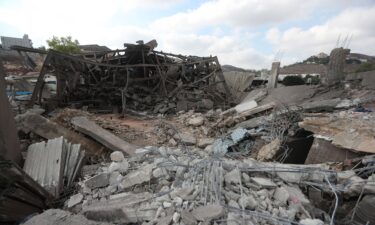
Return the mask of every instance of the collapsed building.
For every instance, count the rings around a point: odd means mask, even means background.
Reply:
[[[55,75],[57,80],[57,86],[56,97],[49,100],[47,104],[53,104],[61,106],[74,105],[78,107],[86,106],[102,110],[115,108],[120,111],[127,109],[134,109],[139,111],[148,110],[154,111],[154,113],[192,109],[211,109],[215,106],[228,104],[230,100],[230,93],[226,83],[217,57],[203,57],[178,55],[156,51],[157,42],[153,40],[145,44],[141,42],[137,44],[125,44],[126,48],[122,50],[106,51],[75,55],[65,54],[51,50],[48,52],[45,60],[32,97],[32,101],[41,103],[43,99],[42,93],[45,75],[51,73]]]
[[[179,224],[183,225],[206,224],[291,224],[312,225],[335,224],[375,224],[371,211],[374,207],[375,186],[374,165],[374,105],[375,93],[373,71],[343,76],[341,63],[346,51],[338,48],[331,57],[339,57],[330,63],[329,77],[323,85],[277,86],[280,62],[273,63],[272,76],[267,86],[262,85],[245,92],[255,75],[230,73],[224,77],[217,57],[184,56],[155,50],[156,41],[126,45],[124,50],[86,52],[74,55],[49,50],[27,105],[17,98],[7,99],[3,90],[1,94],[0,155],[0,222],[11,224],[20,223],[27,224]],[[56,76],[56,93],[48,93],[46,76]],[[23,51],[35,51],[24,47]]]

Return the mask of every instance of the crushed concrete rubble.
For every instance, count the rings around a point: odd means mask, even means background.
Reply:
[[[374,130],[375,91],[371,90],[371,84],[366,84],[366,91],[356,88],[360,84],[356,78],[343,80],[335,63],[343,60],[331,60],[326,80],[320,85],[277,86],[280,62],[273,62],[271,76],[266,87],[264,83],[257,87],[250,85],[257,80],[253,73],[249,78],[245,73],[235,78],[223,73],[217,57],[205,57],[185,56],[155,51],[157,44],[155,40],[148,43],[125,44],[126,49],[92,54],[71,55],[50,50],[38,78],[29,106],[22,104],[15,117],[20,145],[17,157],[26,159],[22,171],[20,162],[9,162],[0,158],[0,187],[6,186],[6,192],[0,192],[0,221],[29,224],[135,224],[150,225],[259,224],[268,225],[291,224],[312,225],[335,224],[374,224],[375,169]],[[44,77],[50,74],[56,77],[58,89],[53,97],[43,95]],[[344,49],[335,49],[331,57],[343,56]],[[19,207],[19,212],[13,213]]]
[[[104,175],[111,163],[102,165],[95,175],[80,183],[79,196],[75,196],[67,202],[68,206],[83,195],[83,201],[74,206],[84,215],[91,220],[114,223],[137,223],[150,222],[156,224],[167,224],[172,223],[197,224],[201,222],[209,223],[230,220],[234,223],[240,223],[244,219],[254,224],[264,223],[269,224],[275,224],[288,221],[293,222],[299,221],[300,224],[322,224],[330,222],[314,214],[315,207],[306,194],[305,188],[311,185],[329,194],[333,184],[335,190],[346,195],[359,195],[364,182],[358,179],[355,186],[349,181],[352,177],[343,175],[339,172],[329,169],[330,165],[297,165],[262,162],[252,159],[232,160],[228,159],[222,160],[215,155],[204,152],[197,153],[194,149],[184,150],[179,148],[149,147],[138,151],[143,157],[134,156],[123,159],[129,162],[129,170],[125,172],[114,171],[109,174]],[[87,185],[99,175],[105,181],[96,186]],[[375,189],[366,189],[366,194],[375,193]],[[108,182],[111,176],[116,177],[116,182]],[[331,181],[327,183],[326,177]]]

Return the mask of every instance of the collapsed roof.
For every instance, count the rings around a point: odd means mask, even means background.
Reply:
[[[84,54],[72,55],[50,50],[46,58],[32,97],[32,102],[42,102],[42,93],[45,75],[50,72],[57,77],[57,92],[54,101],[61,105],[93,106],[97,108],[109,107],[123,109],[152,110],[156,113],[159,112],[176,111],[176,109],[199,108],[211,108],[215,105],[227,104],[230,98],[230,93],[224,79],[220,64],[217,57],[205,57],[177,55],[153,50],[158,44],[153,40],[145,44],[141,41],[137,44],[124,44],[125,49],[119,50],[95,52],[88,55]]]

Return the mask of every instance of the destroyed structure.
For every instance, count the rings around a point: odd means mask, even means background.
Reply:
[[[56,104],[60,106],[74,105],[78,107],[87,106],[105,110],[116,108],[122,111],[121,109],[132,109],[140,111],[151,110],[157,113],[173,112],[195,108],[200,109],[211,109],[215,106],[226,104],[230,98],[230,92],[224,81],[224,77],[217,57],[207,57],[185,56],[160,52],[153,49],[157,46],[156,40],[143,44],[125,44],[126,50],[105,51],[73,56],[50,50],[45,60],[31,100],[40,104],[43,99],[42,94],[45,74],[53,73],[56,77],[57,83],[56,97],[45,104]]]
[[[156,40],[148,43],[126,44],[124,50],[89,52],[73,55],[48,50],[38,77],[28,75],[12,78],[0,69],[0,122],[0,222],[8,224],[156,224],[161,225],[178,224],[183,225],[206,224],[296,224],[307,225],[340,224],[375,224],[373,213],[375,206],[374,144],[375,71],[343,75],[341,49],[332,51],[327,85],[310,85],[288,86],[277,85],[280,63],[272,64],[272,76],[268,85],[251,86],[255,75],[243,72],[223,74],[217,57],[184,56],[156,51]],[[31,93],[20,92],[28,87],[27,82],[36,86]],[[29,53],[35,49],[12,47]]]

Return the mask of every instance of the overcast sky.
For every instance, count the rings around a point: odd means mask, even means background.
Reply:
[[[0,36],[11,36],[20,37],[24,34],[28,34],[36,47],[46,44],[46,40],[54,36],[71,36],[82,44],[93,44],[106,45],[112,49],[123,48],[123,42],[133,43],[138,40],[145,40],[156,39],[159,44],[157,49],[167,52],[204,56],[217,55],[221,63],[252,69],[269,68],[271,63],[275,58],[281,60],[282,66],[298,61],[321,52],[328,53],[336,44],[337,40],[341,35],[341,46],[346,37],[352,37],[348,47],[354,52],[375,55],[375,0],[213,0],[209,1],[191,0],[58,0],[0,0]]]

